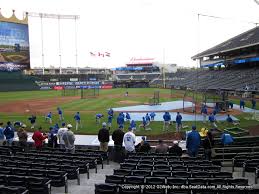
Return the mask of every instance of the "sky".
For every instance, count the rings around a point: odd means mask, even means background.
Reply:
[[[180,66],[190,67],[197,66],[197,63],[190,58],[198,53],[256,26],[253,22],[259,22],[259,4],[256,4],[255,0],[142,0],[33,0],[0,0],[1,10],[2,14],[7,17],[11,15],[14,8],[19,19],[22,18],[23,12],[29,12],[72,15],[79,15],[80,19],[75,24],[75,20],[60,20],[60,45],[61,61],[59,55],[59,48],[58,23],[57,19],[43,19],[43,42],[44,64],[45,67],[53,66],[58,67],[76,67],[76,42],[77,42],[77,63],[79,67],[105,67],[110,68],[124,66],[132,57],[139,58],[145,58],[149,57],[153,58],[160,63],[171,64],[176,64]],[[31,63],[31,67],[42,67],[42,55],[41,24],[40,18],[29,17],[29,24],[30,51]],[[110,57],[93,57],[88,52],[107,52],[111,53]],[[204,14],[214,16],[218,16],[225,19],[217,19],[201,16],[198,18],[198,14]],[[77,33],[77,41],[75,39],[75,25]]]

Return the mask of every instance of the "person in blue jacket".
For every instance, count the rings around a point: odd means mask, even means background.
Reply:
[[[5,138],[4,133],[4,129],[3,124],[4,123],[0,122],[0,146],[2,146]]]
[[[207,122],[206,121],[207,115],[208,115],[207,106],[205,105],[203,105],[201,111],[201,113],[203,117],[203,123]]]
[[[163,130],[167,130],[168,132],[171,119],[171,116],[169,112],[165,112],[165,114],[163,116],[164,123],[163,128]]]
[[[112,115],[108,115],[108,120],[107,124],[109,131],[111,128],[113,116]]]
[[[119,114],[124,120],[125,118],[125,116],[123,112],[120,112]]]
[[[148,126],[150,123],[151,119],[148,113],[147,112],[145,118],[146,122],[146,126]]]
[[[181,130],[182,126],[182,117],[180,113],[178,112],[177,111],[176,122],[176,132],[179,132]]]
[[[108,115],[112,116],[113,117],[114,116],[114,112],[112,108],[111,107],[108,111]]]
[[[78,112],[74,115],[74,119],[76,123],[76,129],[77,131],[80,124],[80,127],[82,127],[81,124],[81,117],[79,112]]]
[[[214,114],[212,112],[209,117],[210,124],[215,128],[217,128],[217,126],[215,122],[216,122],[216,119]]]
[[[233,123],[233,120],[229,114],[228,113],[226,121],[229,123]]]
[[[186,147],[188,152],[188,155],[191,157],[197,157],[199,149],[201,142],[201,138],[199,132],[197,132],[196,127],[197,126],[192,126],[192,131],[189,133],[187,135]]]
[[[62,109],[59,107],[58,106],[57,110],[59,117],[59,119],[60,121],[64,120],[63,113]]]
[[[10,120],[9,122],[8,120],[7,125],[4,130],[4,134],[6,139],[6,144],[7,146],[11,146],[13,142],[14,134],[14,128],[12,126]]]
[[[59,126],[57,122],[54,126],[53,128],[52,126],[52,131],[57,134],[60,127]]]
[[[136,130],[136,126],[137,126],[135,121],[133,120],[131,120],[130,127],[133,131]]]
[[[155,112],[152,112],[150,113],[151,121],[154,121],[155,116],[156,116]]]
[[[117,118],[117,122],[118,126],[123,126],[124,128],[124,116],[123,118],[122,114],[119,114]]]
[[[52,112],[50,112],[46,115],[45,119],[46,123],[48,120],[51,125],[52,123]]]
[[[127,111],[126,116],[126,121],[129,122],[130,122],[131,118],[129,113]]]
[[[142,127],[145,129],[143,130],[151,130],[151,128],[147,128],[148,124],[147,119],[146,121],[146,117],[142,117],[142,124],[140,124],[139,128]]]
[[[234,141],[233,137],[228,133],[223,133],[221,137],[221,143],[224,145],[228,145],[233,143]]]
[[[96,125],[97,123],[100,124],[101,120],[101,119],[104,115],[100,113],[98,113],[98,115],[97,113],[95,117],[96,119]]]

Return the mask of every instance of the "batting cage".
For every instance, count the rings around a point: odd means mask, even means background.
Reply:
[[[79,94],[79,90],[75,88],[74,89],[70,89],[69,87],[69,89],[65,88],[62,90],[61,91],[61,96],[78,96]]]
[[[99,90],[101,89],[97,88],[82,88],[81,91],[81,99],[85,99],[94,97],[99,96]]]

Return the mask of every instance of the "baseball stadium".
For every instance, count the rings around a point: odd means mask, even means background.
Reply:
[[[0,170],[0,194],[55,194],[64,193],[79,194],[84,193],[109,194],[254,194],[259,192],[259,29],[257,25],[202,51],[195,53],[190,58],[198,64],[194,67],[181,67],[172,63],[166,64],[153,57],[129,57],[129,61],[112,68],[88,67],[62,67],[60,26],[63,20],[70,20],[76,23],[80,16],[29,12],[24,12],[23,19],[17,17],[14,9],[11,17],[6,17],[0,12]],[[31,17],[41,19],[41,33],[45,27],[42,19],[58,20],[59,42],[58,58],[60,62],[59,67],[53,67],[46,64],[43,46],[45,37],[41,34],[41,42],[42,50],[40,67],[33,67],[30,59],[33,52],[30,42],[29,26]],[[110,57],[110,52],[98,53],[89,52],[92,57]],[[198,17],[214,17],[198,13]],[[75,63],[79,62],[75,53]]]

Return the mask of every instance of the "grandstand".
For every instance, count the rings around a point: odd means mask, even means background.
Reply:
[[[245,90],[258,90],[259,86],[258,65],[259,57],[258,59],[259,38],[258,34],[259,28],[256,27],[226,41],[192,57],[195,60],[199,60],[200,65],[200,69],[184,70],[179,70],[174,73],[166,73],[166,85],[170,87],[186,89],[187,88],[196,89],[194,88],[206,90],[209,89]],[[162,79],[154,80],[153,84],[158,85],[162,85]]]

